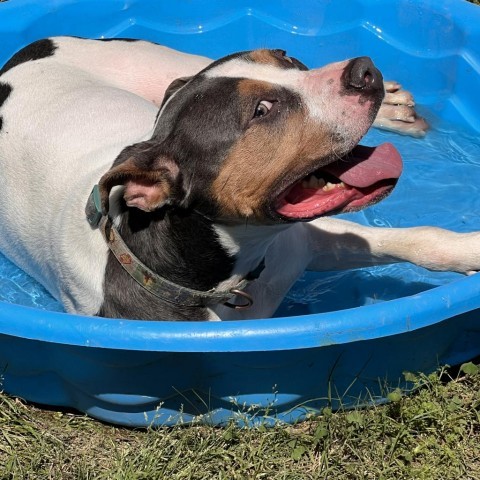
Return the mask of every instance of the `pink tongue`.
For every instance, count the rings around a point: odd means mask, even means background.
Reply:
[[[387,179],[399,178],[402,171],[402,162],[400,154],[392,144],[388,143],[384,143],[376,147],[356,146],[348,156],[341,160],[322,168],[322,169],[338,178],[346,184],[354,187],[361,188],[370,186],[379,181]]]

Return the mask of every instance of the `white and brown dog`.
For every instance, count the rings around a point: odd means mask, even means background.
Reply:
[[[206,58],[189,55],[143,41],[102,41],[63,37],[40,40],[18,52],[0,71],[0,190],[4,199],[0,204],[0,251],[44,285],[72,313],[141,319],[210,320],[270,317],[303,270],[334,270],[407,260],[430,269],[472,273],[480,268],[480,233],[460,234],[435,228],[387,229],[370,228],[331,218],[332,214],[360,209],[385,197],[398,180],[402,166],[400,156],[390,143],[367,149],[357,144],[373,123],[420,135],[426,126],[414,115],[411,98],[390,83],[385,104],[382,75],[368,58],[362,57],[311,70],[281,50],[260,50],[237,53],[213,62]]]

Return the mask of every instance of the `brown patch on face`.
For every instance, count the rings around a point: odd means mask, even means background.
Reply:
[[[222,216],[226,218],[238,218],[253,217],[261,220],[265,216],[263,209],[273,193],[278,194],[280,189],[285,188],[294,180],[314,169],[319,159],[334,154],[335,146],[339,146],[332,132],[320,124],[312,121],[302,110],[289,115],[283,122],[274,124],[259,123],[250,127],[245,134],[230,150],[212,187],[213,196],[220,207]]]
[[[243,106],[241,110],[244,123],[249,122],[254,114],[254,110],[257,105],[253,99],[257,101],[265,100],[270,101],[275,99],[276,97],[275,91],[270,83],[263,81],[247,79],[238,80],[237,89],[240,101]]]
[[[249,53],[249,56],[252,61],[256,63],[265,64],[275,66],[281,66],[281,63],[278,57],[274,55],[272,51],[267,49],[258,49],[260,50],[255,50]]]
[[[271,83],[264,81],[247,79],[243,79],[238,82],[237,88],[241,99],[242,98],[246,98],[257,97],[261,98],[266,99],[270,96],[269,92],[272,91],[272,87]]]

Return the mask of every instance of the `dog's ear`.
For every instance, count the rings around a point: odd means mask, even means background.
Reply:
[[[177,79],[173,80],[173,81],[167,88],[165,92],[163,100],[160,109],[164,105],[169,98],[181,88],[189,82],[193,77],[191,76],[189,77],[181,77]]]
[[[180,173],[177,163],[168,156],[154,152],[156,148],[148,147],[148,141],[143,144],[138,144],[127,148],[120,154],[112,168],[100,179],[99,188],[103,212],[107,214],[109,206],[109,197],[111,189],[116,186],[121,185],[125,186],[124,196],[127,206],[136,208],[148,212],[158,209],[165,205],[173,204],[181,200]],[[147,148],[141,148],[146,144]]]

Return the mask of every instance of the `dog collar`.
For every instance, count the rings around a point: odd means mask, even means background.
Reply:
[[[253,303],[252,297],[242,290],[252,281],[259,277],[265,266],[263,259],[258,266],[234,287],[228,290],[220,290],[212,289],[208,291],[200,291],[181,286],[162,277],[154,272],[137,258],[125,243],[108,214],[104,214],[102,210],[99,188],[96,184],[89,197],[85,210],[87,220],[93,228],[99,228],[110,250],[123,268],[140,286],[155,296],[170,303],[185,306],[205,307],[217,304],[223,304],[231,308],[242,310],[251,307]],[[237,296],[242,297],[246,302],[239,305],[232,304],[231,300]]]

